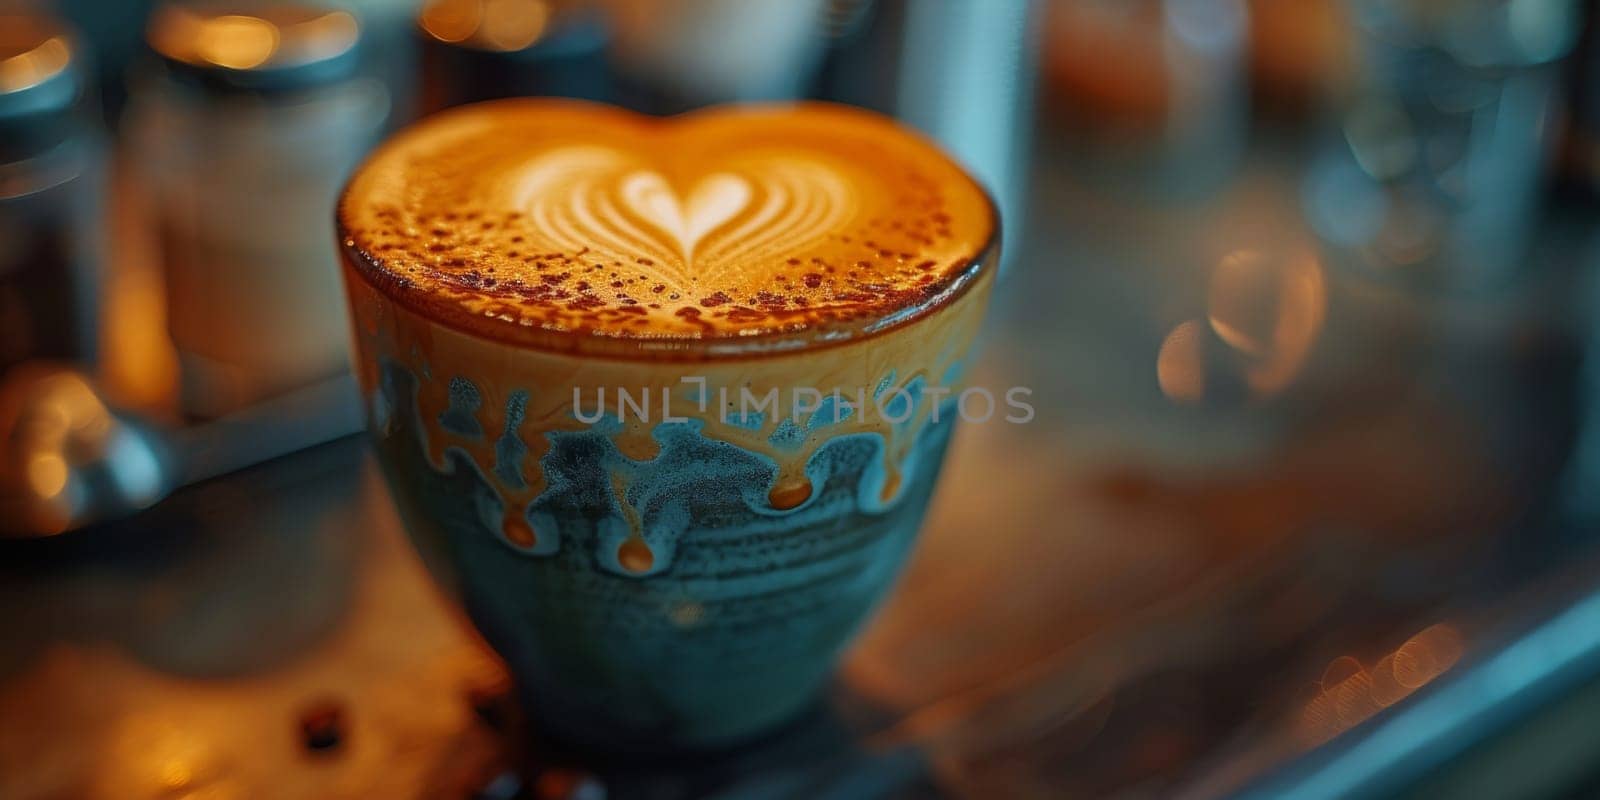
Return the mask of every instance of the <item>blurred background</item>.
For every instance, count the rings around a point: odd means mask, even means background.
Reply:
[[[1562,0],[362,0],[303,2],[0,1],[0,798],[98,798],[1463,797],[1600,797],[1600,270],[1600,3]],[[419,116],[461,103],[514,95],[571,95],[666,114],[714,103],[819,98],[880,109],[937,138],[992,189],[1006,219],[1003,270],[975,382],[1032,388],[1033,421],[962,429],[916,555],[896,594],[849,653],[827,707],[767,741],[721,756],[639,765],[566,754],[520,724],[500,667],[427,582],[357,432],[330,210],[343,179],[375,141]]]

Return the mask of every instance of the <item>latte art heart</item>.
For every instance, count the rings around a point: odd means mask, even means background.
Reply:
[[[695,247],[706,234],[727,222],[750,202],[751,192],[748,182],[737,176],[724,173],[707,177],[693,190],[686,204],[680,202],[675,192],[657,172],[639,171],[628,175],[621,181],[621,193],[630,210],[672,235],[679,246],[679,252],[686,265],[692,264]]]
[[[664,122],[598,106],[560,101],[520,101],[462,109],[425,122],[383,147],[352,181],[339,210],[348,245],[418,300],[478,326],[493,320],[519,328],[648,338],[734,336],[848,324],[879,317],[938,294],[980,255],[994,233],[992,208],[978,187],[937,150],[878,116],[831,106],[714,110]]]
[[[639,266],[643,273],[680,293],[693,290],[703,281],[709,284],[759,253],[802,250],[811,238],[826,236],[853,211],[846,182],[827,165],[792,156],[744,158],[737,163],[740,172],[715,172],[701,179],[682,194],[660,173],[619,152],[593,147],[557,150],[534,161],[515,182],[509,207],[525,209],[532,225],[552,242],[571,251],[586,249]]]

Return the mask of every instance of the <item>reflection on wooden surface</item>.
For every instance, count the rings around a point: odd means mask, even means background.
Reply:
[[[1289,655],[1296,649],[1315,654],[1338,616],[1395,613],[1372,638],[1403,635],[1406,614],[1438,600],[1444,586],[1415,599],[1374,596],[1361,570],[1407,551],[1430,560],[1428,571],[1475,559],[1472,542],[1455,536],[1506,515],[1506,498],[1447,413],[1388,413],[1289,444],[1267,472],[1170,480],[1137,470],[1111,471],[1075,465],[1056,448],[967,428],[910,571],[895,597],[849,658],[846,673],[851,685],[874,702],[908,714],[883,737],[926,745],[947,784],[978,796],[998,785],[1025,796],[1059,796],[1064,785],[1090,796],[1123,784],[1179,779],[1229,744],[1214,737],[1246,727],[1285,728],[1320,674]],[[1314,740],[1284,740],[1275,761],[1332,737],[1353,721]],[[1415,638],[1395,654],[1430,646]],[[1435,659],[1424,670],[1444,671]]]
[[[1452,626],[1443,623],[1430,626],[1409,639],[1392,653],[1382,657],[1369,671],[1353,656],[1343,656],[1331,662],[1320,683],[1320,693],[1305,706],[1296,733],[1308,747],[1314,747],[1361,723],[1442,675],[1461,658],[1464,646],[1461,634]]]
[[[501,670],[443,604],[404,540],[384,489],[358,446],[310,456],[288,465],[255,470],[246,485],[213,485],[182,494],[160,523],[235,520],[233,524],[204,526],[201,541],[144,529],[103,533],[108,556],[89,559],[53,546],[24,553],[27,571],[8,569],[0,590],[6,633],[0,641],[0,728],[0,795],[9,798],[249,798],[466,796],[501,745],[475,718],[468,695],[501,685]]]

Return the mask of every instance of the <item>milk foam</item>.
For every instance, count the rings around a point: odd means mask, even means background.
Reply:
[[[343,237],[365,275],[434,313],[476,326],[581,332],[628,338],[740,337],[837,325],[887,317],[936,295],[971,268],[993,239],[995,221],[987,197],[963,171],[930,144],[876,114],[828,105],[716,109],[664,120],[571,101],[521,100],[471,106],[432,118],[402,133],[373,156],[352,181],[339,207]]]

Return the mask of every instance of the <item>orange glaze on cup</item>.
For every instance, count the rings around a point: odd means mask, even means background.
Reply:
[[[920,378],[923,384],[960,391],[965,356],[981,322],[991,279],[989,270],[941,312],[911,324],[821,349],[697,363],[584,358],[566,353],[510,348],[425,318],[374,289],[347,267],[357,331],[361,383],[366,396],[378,391],[379,359],[402,365],[419,378],[417,408],[426,454],[435,469],[445,472],[447,448],[466,454],[500,495],[506,513],[501,532],[509,543],[528,550],[544,532],[527,529],[526,510],[547,487],[540,461],[550,448],[549,432],[588,429],[574,414],[574,387],[579,388],[583,414],[592,416],[599,387],[606,387],[608,414],[616,410],[614,387],[625,388],[634,398],[651,397],[648,422],[626,413],[613,440],[622,454],[635,461],[649,461],[659,453],[652,431],[661,420],[662,397],[669,397],[671,415],[701,421],[701,435],[771,458],[778,470],[767,496],[776,511],[800,508],[814,491],[804,471],[812,454],[830,439],[858,432],[882,437],[884,484],[877,491],[885,505],[894,499],[908,452],[930,420],[935,404],[923,401],[903,423],[887,419],[872,403],[872,392],[887,376],[894,376],[885,397]],[[772,441],[779,425],[791,417],[791,390],[798,385],[855,402],[864,390],[868,409],[840,420],[822,419],[795,444]],[[522,487],[509,484],[497,475],[495,444],[506,428],[508,400],[519,388],[529,395],[516,435],[529,449],[522,461]],[[484,435],[463,437],[438,422],[450,404],[449,382],[457,376],[469,378],[483,399],[474,415]],[[742,388],[758,399],[777,389],[780,413],[766,413],[758,426],[749,427],[716,412],[722,389],[727,389],[729,402],[738,404]],[[698,383],[684,383],[684,377],[704,378],[710,403],[700,412]],[[618,503],[627,515],[622,489],[613,481]],[[891,405],[890,414],[899,420],[901,412]]]

